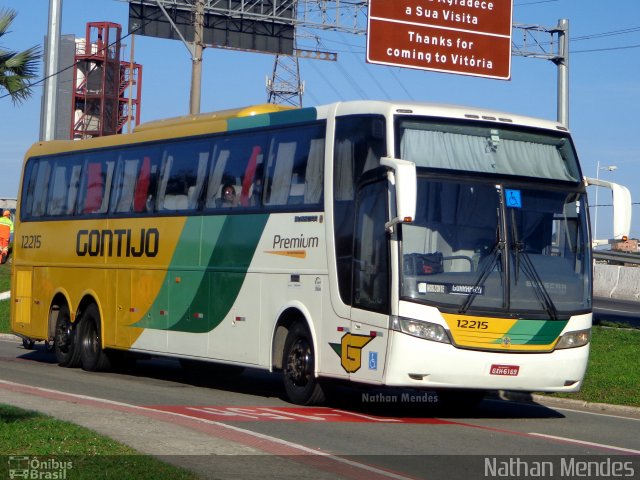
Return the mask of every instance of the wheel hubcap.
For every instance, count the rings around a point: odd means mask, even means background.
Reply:
[[[288,357],[287,368],[287,374],[292,383],[300,387],[305,386],[308,382],[308,378],[311,373],[312,363],[311,350],[307,341],[303,339],[298,339],[292,347]]]
[[[64,352],[68,351],[71,336],[70,327],[68,323],[64,322],[59,327],[57,330],[56,335],[55,341],[56,345],[60,350]]]

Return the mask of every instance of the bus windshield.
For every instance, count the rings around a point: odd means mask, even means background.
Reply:
[[[418,201],[415,222],[402,225],[402,298],[435,305],[461,313],[483,310],[493,313],[507,315],[514,311],[554,319],[590,309],[591,303],[589,287],[590,257],[587,240],[584,194],[530,188],[524,189],[490,183],[435,180],[422,176],[418,180]]]

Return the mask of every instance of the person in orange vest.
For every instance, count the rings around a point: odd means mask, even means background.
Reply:
[[[11,219],[11,215],[9,210],[5,210],[1,219],[0,217],[0,245],[1,263],[4,264],[7,260],[9,249],[9,244],[13,234],[14,227],[13,223]]]

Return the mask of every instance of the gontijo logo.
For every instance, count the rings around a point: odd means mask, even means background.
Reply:
[[[79,256],[87,256],[95,257],[99,256],[116,257],[154,257],[158,254],[159,248],[160,234],[157,228],[142,228],[136,231],[131,229],[99,230],[79,230],[77,234],[76,245],[76,254]]]

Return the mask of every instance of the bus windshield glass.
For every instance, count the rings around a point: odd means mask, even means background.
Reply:
[[[587,238],[584,194],[536,189],[523,189],[489,183],[436,180],[420,177],[418,181],[418,202],[415,221],[402,226],[402,297],[407,300],[434,305],[460,313],[470,312],[509,315],[515,312],[555,319],[588,310],[591,306],[590,281],[590,254]]]

